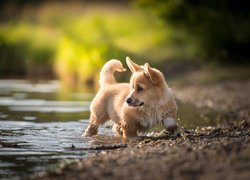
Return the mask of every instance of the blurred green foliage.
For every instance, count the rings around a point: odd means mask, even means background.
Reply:
[[[249,50],[250,46],[250,25],[249,21],[250,17],[250,10],[249,12],[250,3],[247,1],[223,0],[162,0],[158,1],[150,0],[138,0],[137,2],[139,5],[153,14],[161,18],[165,23],[173,25],[177,29],[179,28],[184,30],[191,36],[196,39],[197,43],[200,47],[199,53],[200,51],[204,58],[210,58],[213,60],[222,60],[235,63],[242,62],[249,62],[250,52]]]
[[[88,84],[93,85],[98,77],[99,72],[102,66],[107,60],[115,58],[124,61],[126,56],[131,56],[137,63],[148,61],[154,65],[170,59],[202,59],[223,60],[229,62],[248,62],[249,54],[250,28],[249,21],[250,17],[249,3],[240,1],[226,0],[217,1],[213,0],[180,0],[176,1],[166,0],[157,1],[149,0],[140,0],[134,1],[148,11],[133,8],[126,3],[120,3],[99,4],[65,1],[64,3],[55,1],[38,1],[34,3],[30,1],[14,1],[9,1],[11,8],[5,8],[7,1],[1,3],[0,21],[0,77],[16,77],[26,75],[32,78],[39,79],[59,77],[65,84],[78,85]],[[14,7],[14,14],[8,13]]]
[[[42,28],[32,26],[26,23],[20,23],[13,25],[12,24],[8,25],[1,26],[0,31],[0,55],[1,53],[0,70],[1,74],[15,75],[26,74],[29,76],[40,76],[47,75],[51,73],[51,69],[54,52],[55,40],[51,34],[46,30]]]
[[[194,46],[185,46],[184,41],[189,41],[188,37],[183,32],[168,27],[163,23],[159,19],[127,6],[97,6],[93,5],[89,7],[73,6],[69,6],[60,4],[52,5],[50,3],[42,6],[30,8],[21,12],[19,16],[7,21],[3,21],[0,25],[0,51],[1,55],[0,66],[0,75],[10,75],[27,74],[33,78],[43,78],[54,73],[57,76],[66,84],[75,85],[79,85],[88,84],[93,85],[96,81],[100,69],[107,60],[115,58],[124,61],[126,56],[130,56],[138,62],[137,59],[155,62],[159,60],[173,58],[185,58],[192,57],[195,52]]]

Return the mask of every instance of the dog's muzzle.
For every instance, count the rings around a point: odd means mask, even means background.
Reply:
[[[133,101],[132,98],[127,98],[126,101],[129,106],[132,102]]]
[[[138,99],[134,99],[134,100],[130,97],[126,99],[126,103],[130,106],[138,107],[139,106],[143,106],[144,104],[144,102],[140,102]]]

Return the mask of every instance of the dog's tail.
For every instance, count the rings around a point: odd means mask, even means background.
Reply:
[[[100,79],[99,81],[100,87],[106,86],[104,85],[108,84],[112,84],[117,83],[115,79],[114,74],[115,71],[120,72],[126,71],[126,70],[123,66],[121,62],[118,60],[112,59],[105,63],[100,73]]]

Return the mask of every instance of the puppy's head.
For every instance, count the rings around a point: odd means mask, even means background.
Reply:
[[[154,68],[151,68],[147,62],[144,66],[140,66],[135,63],[128,57],[127,56],[126,62],[128,66],[132,73],[132,76],[130,80],[131,89],[126,101],[129,106],[139,107],[140,106],[152,106],[156,103],[160,101],[162,97],[162,94],[165,92],[167,85],[164,78],[163,74],[158,70]]]

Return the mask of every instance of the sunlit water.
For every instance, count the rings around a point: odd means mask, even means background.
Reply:
[[[110,124],[107,124],[99,128],[101,135],[93,138],[85,138],[81,136],[88,123],[89,111],[89,106],[94,94],[92,93],[73,93],[60,91],[60,87],[58,81],[52,81],[42,84],[33,85],[25,81],[1,80],[0,83],[0,179],[18,179],[45,170],[55,169],[60,162],[69,162],[84,158],[88,155],[89,151],[71,151],[70,147],[74,146],[78,148],[89,147],[102,144],[120,143],[121,140],[113,136]],[[213,119],[219,114],[212,113],[208,110],[198,110],[189,105],[179,103],[178,124],[188,128],[192,128],[203,125],[212,124],[211,119]]]

